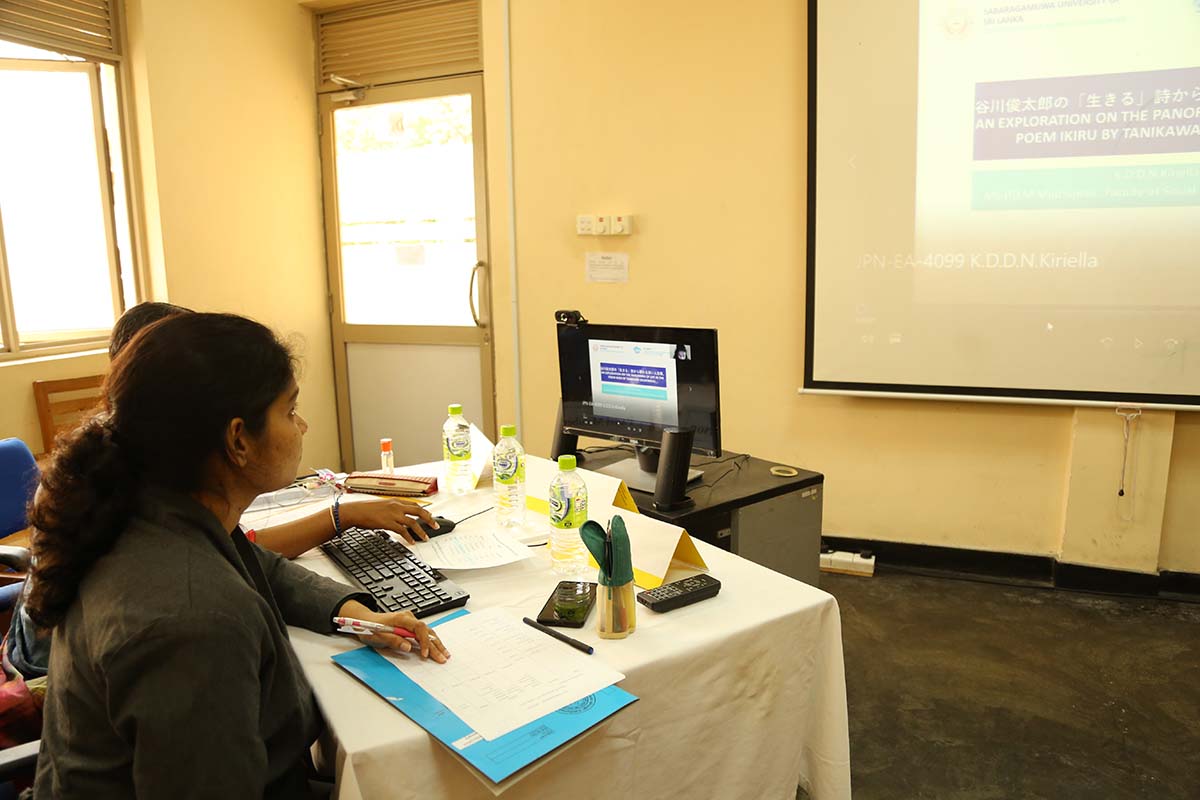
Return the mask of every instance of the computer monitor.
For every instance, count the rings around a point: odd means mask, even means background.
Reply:
[[[640,461],[640,476],[628,472],[632,465],[621,464],[601,470],[622,477],[631,487],[653,492],[657,453],[665,429],[693,429],[692,452],[715,457],[721,455],[717,337],[717,330],[684,328],[594,324],[583,321],[557,325],[562,407],[562,432],[636,444],[644,457]]]

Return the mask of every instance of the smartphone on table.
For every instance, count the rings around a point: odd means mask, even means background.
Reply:
[[[562,581],[554,589],[538,616],[537,621],[543,625],[576,628],[582,628],[590,614],[596,598],[596,583],[573,581]]]

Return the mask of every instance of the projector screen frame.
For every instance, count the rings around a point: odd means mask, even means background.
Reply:
[[[1015,387],[986,387],[818,380],[814,378],[816,263],[817,139],[818,6],[823,0],[807,0],[807,105],[806,252],[804,379],[797,393],[902,399],[1105,407],[1132,406],[1165,410],[1200,411],[1200,395],[1190,395],[1043,389],[1026,389]]]

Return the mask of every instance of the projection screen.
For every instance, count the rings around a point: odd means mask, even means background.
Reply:
[[[1200,407],[1200,0],[810,0],[807,330],[804,391]]]

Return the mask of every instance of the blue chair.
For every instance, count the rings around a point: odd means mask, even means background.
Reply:
[[[40,474],[32,452],[22,440],[16,438],[0,439],[0,538],[27,528],[26,511],[36,489]]]
[[[0,538],[27,528],[27,507],[36,490],[40,473],[32,453],[24,442],[16,438],[0,440]],[[35,741],[0,751],[0,798],[13,791],[8,780],[14,773],[30,769],[36,761],[39,742]],[[28,572],[31,552],[25,547],[0,546],[0,563],[22,573]],[[0,587],[0,611],[11,611],[23,589],[24,581],[18,580]]]
[[[15,438],[0,440],[0,539],[27,528],[27,507],[35,492],[40,476],[40,472],[30,449],[22,440]],[[29,564],[29,550],[23,547],[0,546],[0,564],[6,565],[18,572],[27,572]],[[0,609],[12,605],[0,603]]]
[[[40,472],[31,451],[22,440],[15,438],[0,440],[0,539],[27,528],[27,508],[37,488]],[[27,573],[30,565],[30,552],[28,548],[15,546],[0,546],[0,565],[6,566],[18,573]],[[11,576],[17,578],[10,583],[3,583],[4,577],[0,575],[0,617],[7,617],[20,595],[23,587],[23,575]]]

